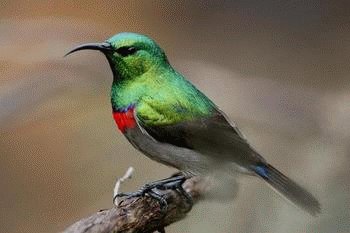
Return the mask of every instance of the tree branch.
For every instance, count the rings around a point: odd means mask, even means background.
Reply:
[[[155,231],[164,232],[164,228],[170,224],[183,219],[192,207],[184,195],[177,191],[173,190],[159,190],[159,194],[166,200],[168,205],[166,210],[161,210],[160,206],[157,200],[147,196],[143,197],[136,197],[124,199],[118,203],[118,205],[110,209],[101,211],[94,214],[75,223],[66,229],[63,233],[115,233],[150,233]],[[202,193],[206,191],[206,187],[205,182],[197,177],[193,177],[185,181],[183,186],[187,193],[192,196],[194,203],[199,200]]]

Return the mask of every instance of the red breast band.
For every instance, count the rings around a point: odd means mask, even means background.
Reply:
[[[133,128],[136,126],[136,122],[134,116],[134,108],[132,107],[130,108],[129,108],[125,111],[117,112],[113,112],[113,117],[119,129],[122,133],[125,133],[127,129],[132,128]]]

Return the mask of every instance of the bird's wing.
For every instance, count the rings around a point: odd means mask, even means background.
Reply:
[[[210,117],[203,117],[199,119],[186,121],[172,125],[154,126],[148,126],[142,123],[142,118],[137,117],[139,125],[144,132],[152,137],[159,142],[168,143],[179,147],[183,147],[197,151],[204,155],[213,156],[225,162],[233,162],[245,168],[251,174],[255,174],[267,182],[273,189],[293,203],[307,211],[314,216],[321,211],[320,204],[314,196],[302,187],[269,164],[251,147],[236,126],[230,123],[221,111],[217,109]]]
[[[231,124],[220,110],[216,109],[214,113],[209,116],[189,120],[178,123],[167,125],[150,126],[144,122],[142,115],[135,114],[139,124],[145,131],[157,141],[194,150],[199,152],[205,155],[214,156],[225,161],[235,162],[246,167],[255,163],[264,161],[264,159],[250,146],[245,138],[235,125]],[[163,119],[166,116],[157,111]]]

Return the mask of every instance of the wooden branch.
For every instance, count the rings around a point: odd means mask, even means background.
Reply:
[[[164,228],[170,224],[183,219],[192,207],[184,195],[174,190],[159,190],[159,193],[164,197],[168,204],[167,209],[162,211],[157,200],[147,196],[143,197],[129,198],[122,201],[116,206],[110,209],[101,211],[94,214],[89,217],[80,220],[66,229],[63,233],[136,233],[149,233],[157,231],[164,232]],[[197,177],[193,177],[185,181],[183,186],[187,193],[192,196],[194,203],[199,200],[200,196],[206,191],[206,187],[205,182]]]

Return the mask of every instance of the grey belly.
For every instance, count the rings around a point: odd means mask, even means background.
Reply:
[[[188,174],[195,175],[206,175],[213,172],[219,170],[226,173],[236,174],[236,172],[250,173],[245,168],[241,167],[234,163],[227,162],[223,163],[213,159],[210,156],[204,155],[191,149],[179,147],[166,143],[158,142],[146,132],[145,132],[138,126],[134,127],[136,128],[128,129],[125,133],[126,137],[134,147],[140,151],[153,160],[161,163],[178,169]]]
[[[190,149],[179,147],[166,143],[158,142],[152,137],[137,126],[134,128],[128,129],[125,134],[126,137],[134,147],[140,151],[153,160],[161,163],[178,169],[182,171],[190,173],[194,175],[204,174],[211,170],[215,163],[208,157]]]

